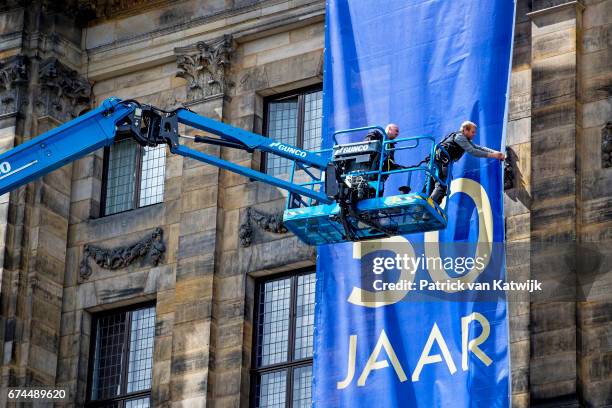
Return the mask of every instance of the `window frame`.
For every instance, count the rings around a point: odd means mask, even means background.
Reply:
[[[127,393],[129,356],[130,332],[129,328],[131,325],[133,311],[151,307],[155,307],[155,317],[157,321],[156,300],[149,301],[98,312],[92,315],[91,324],[91,334],[89,348],[86,391],[85,408],[93,408],[118,402],[119,408],[124,408],[126,400],[141,398],[148,396],[150,400],[152,396],[152,387],[146,390]],[[98,400],[92,400],[93,382],[97,333],[98,328],[97,323],[101,318],[121,313],[128,313],[126,320],[126,334],[123,344],[125,352],[122,358],[122,374],[121,389],[124,393],[117,397]],[[153,371],[154,359],[152,356],[151,367]],[[155,347],[155,333],[153,339],[153,347]]]
[[[285,408],[290,408],[293,401],[293,387],[294,371],[299,368],[309,366],[313,367],[313,356],[299,359],[293,360],[295,344],[297,297],[298,277],[304,275],[315,274],[315,289],[316,287],[316,267],[310,267],[285,272],[266,277],[256,278],[255,283],[253,317],[252,350],[250,376],[250,387],[249,408],[257,408],[257,400],[259,396],[257,390],[259,377],[265,374],[281,370],[286,370]],[[259,299],[261,295],[261,291],[265,283],[280,280],[290,278],[290,300],[289,317],[287,361],[282,363],[276,363],[260,368],[258,366],[258,340],[260,317],[259,311],[260,307]],[[314,341],[313,343],[313,355],[314,353]]]
[[[270,102],[279,101],[296,97],[298,98],[296,142],[293,146],[302,149],[304,148],[304,127],[305,105],[305,94],[324,90],[321,83],[281,93],[270,95],[265,97],[263,103],[264,107],[263,116],[263,136],[268,137],[269,117],[269,108]],[[261,159],[260,170],[263,173],[268,174],[267,163],[268,153],[262,152]]]
[[[142,178],[142,170],[144,151],[144,147],[138,144],[137,145],[138,151],[135,169],[136,176],[134,186],[134,192],[132,198],[132,209],[106,214],[106,208],[108,181],[108,174],[110,158],[110,150],[112,145],[104,146],[103,159],[102,180],[101,184],[102,192],[101,190],[100,216],[103,217],[110,216],[158,204],[163,202],[163,196],[161,201],[157,203],[140,206]],[[116,143],[131,139],[129,136],[123,136],[115,139],[114,143]],[[165,154],[166,159],[168,158],[167,149],[164,144]],[[164,166],[164,192],[165,190],[165,164]]]

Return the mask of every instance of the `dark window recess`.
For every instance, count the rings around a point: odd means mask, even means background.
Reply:
[[[256,325],[253,370],[252,406],[259,408],[311,408],[312,363],[314,330],[315,272],[309,272],[258,282],[256,297],[257,301],[255,321]]]
[[[266,99],[265,128],[264,133],[271,139],[310,151],[316,151],[320,149],[321,142],[322,116],[322,90],[318,89],[311,89],[273,97]],[[264,169],[266,173],[276,176],[290,173],[292,164],[290,160],[271,154],[267,154],[264,161],[265,165]]]
[[[105,164],[103,188],[103,203],[104,216],[158,203],[163,201],[165,166],[166,150],[165,145],[154,147],[142,147],[131,139],[121,139],[105,150]]]
[[[155,305],[148,305],[132,309],[124,309],[110,313],[105,313],[94,317],[93,332],[88,391],[88,407],[146,408],[150,406],[153,346],[155,326]]]

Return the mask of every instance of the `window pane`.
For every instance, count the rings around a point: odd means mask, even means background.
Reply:
[[[259,382],[258,389],[258,396],[257,407],[262,408],[282,408],[285,406],[286,392],[286,370],[280,371],[262,375]]]
[[[322,91],[317,91],[306,94],[304,97],[305,104],[304,109],[304,149],[310,151],[316,151],[320,149],[322,136]]]
[[[132,312],[130,337],[127,392],[134,392],[151,388],[151,379],[154,331],[155,325],[155,308],[151,307],[144,309],[136,310]],[[141,405],[133,405],[137,408]]]
[[[314,311],[315,283],[315,273],[304,275],[297,276],[297,294],[295,320],[295,334],[294,357],[296,359],[311,357],[313,353]]]
[[[122,358],[124,354],[124,348],[126,331],[125,328],[126,313],[116,314],[117,315],[106,316],[99,319],[97,324],[96,339],[92,393],[92,400],[103,399],[120,395],[121,389]]]
[[[105,213],[107,215],[132,209],[134,200],[134,190],[137,152],[139,151],[139,145],[134,141],[130,139],[126,139],[113,144],[110,148],[108,164]]]
[[[125,406],[125,408],[149,408],[150,406],[150,398],[148,397],[144,397],[146,398],[142,398],[131,400],[126,401]]]
[[[282,143],[296,145],[297,141],[297,122],[298,100],[296,98],[291,100],[275,101],[268,103],[267,134],[268,137]],[[272,175],[287,174],[291,171],[292,162],[284,158],[272,154],[268,154],[266,168],[267,173]]]
[[[264,366],[287,361],[289,326],[290,290],[290,278],[267,282],[263,285],[260,296],[259,307],[258,338],[258,349],[257,351],[259,366]]]
[[[311,408],[311,396],[312,390],[311,391],[312,376],[312,366],[307,366],[303,367],[295,368],[293,375],[293,387],[292,408]]]
[[[166,150],[165,145],[154,147],[144,147],[143,151],[140,193],[139,207],[155,204],[163,201],[164,183],[165,168]]]

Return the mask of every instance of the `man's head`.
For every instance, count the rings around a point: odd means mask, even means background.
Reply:
[[[473,139],[476,134],[477,129],[477,125],[474,123],[470,121],[464,121],[461,125],[460,131],[469,139]]]
[[[388,138],[388,139],[392,140],[396,138],[399,134],[399,126],[393,123],[389,123],[386,127],[385,131],[386,131]]]

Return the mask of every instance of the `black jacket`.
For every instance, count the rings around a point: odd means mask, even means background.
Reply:
[[[459,160],[463,155],[466,151],[454,140],[458,132],[453,132],[445,137],[440,143],[440,144],[449,154],[451,160],[455,162]]]
[[[395,147],[395,143],[390,143],[383,147],[385,156],[385,161],[383,165],[383,171],[389,171],[397,169],[402,167],[395,163],[394,158],[395,150],[386,150],[388,149],[392,149]],[[363,140],[370,141],[383,141],[383,134],[378,130],[376,129],[369,132]],[[376,163],[373,163],[373,165],[377,165],[379,160],[375,160]]]

